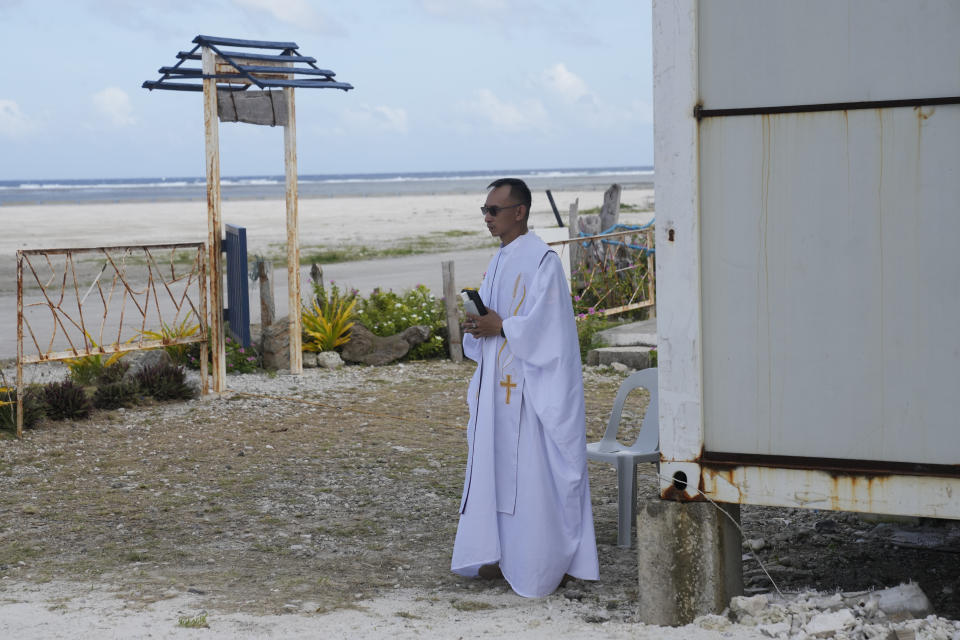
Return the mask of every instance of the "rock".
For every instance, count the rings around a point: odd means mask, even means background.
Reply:
[[[818,614],[812,617],[804,626],[804,631],[808,634],[820,638],[832,638],[839,632],[856,625],[856,619],[852,612],[848,609],[842,609],[835,612],[827,612]]]
[[[814,526],[815,530],[819,533],[832,533],[836,532],[838,526],[836,521],[831,519],[827,519],[816,522]]]
[[[916,583],[908,583],[891,588],[875,591],[872,595],[878,598],[878,607],[890,620],[904,620],[912,618],[924,618],[932,613],[932,606],[928,598]]]
[[[765,548],[766,544],[764,539],[760,538],[755,538],[753,539],[745,539],[742,544],[743,547],[749,549],[753,551],[759,551]]]
[[[344,363],[339,353],[335,351],[325,351],[317,354],[317,366],[326,369],[338,369],[342,367]]]
[[[758,625],[757,628],[761,633],[770,638],[786,638],[789,634],[791,630],[791,625],[787,622],[779,622],[777,623]]]
[[[163,364],[172,364],[172,360],[168,353],[163,349],[153,349],[147,351],[139,352],[134,355],[129,355],[126,359],[131,364],[124,376],[125,379],[133,379],[140,371]]]
[[[591,366],[613,365],[617,363],[621,363],[631,368],[638,370],[650,367],[650,355],[651,347],[641,346],[621,346],[619,347],[602,347],[590,350],[587,355],[587,364]]]
[[[315,352],[308,352],[306,351],[302,353],[302,364],[304,368],[315,368],[318,366],[317,353]]]
[[[737,596],[731,599],[730,608],[732,615],[738,620],[746,616],[757,617],[767,606],[769,602],[769,597],[765,594],[760,594],[753,596]]]
[[[730,627],[730,620],[723,616],[716,614],[706,614],[696,618],[693,622],[693,624],[701,628],[709,630],[716,630],[721,631]]]
[[[583,620],[588,623],[595,624],[600,624],[608,622],[611,619],[607,616],[592,613],[584,615]]]
[[[289,350],[290,346],[289,339],[289,317],[284,317],[263,329],[261,352],[264,367],[268,369],[289,369],[290,365]]]
[[[431,335],[428,327],[420,325],[413,326],[398,334],[387,337],[380,337],[375,335],[362,325],[356,323],[351,331],[351,337],[342,350],[341,357],[346,361],[372,365],[384,365],[399,359],[408,353],[410,348],[425,341]]]
[[[627,372],[630,369],[627,365],[620,362],[611,362],[611,366],[614,370],[618,372],[623,373]]]

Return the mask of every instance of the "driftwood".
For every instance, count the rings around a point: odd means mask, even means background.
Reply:
[[[351,328],[350,340],[344,345],[341,355],[344,361],[373,365],[384,365],[399,359],[408,353],[411,347],[419,344],[429,339],[430,331],[428,327],[420,325],[413,326],[396,335],[385,337],[377,336],[361,324],[356,324]]]

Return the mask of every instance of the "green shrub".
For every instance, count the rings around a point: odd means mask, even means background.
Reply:
[[[229,337],[225,337],[225,351],[226,371],[228,374],[235,373],[250,373],[255,371],[260,368],[260,359],[259,355],[253,346],[244,348],[239,342]]]
[[[446,353],[446,321],[443,303],[432,295],[425,285],[418,285],[413,289],[398,294],[392,291],[383,291],[376,289],[366,298],[359,299],[355,313],[355,318],[377,336],[388,336],[396,334],[414,325],[423,325],[429,328],[432,336],[425,342],[413,347],[403,359],[411,360],[444,357]]]
[[[93,397],[93,403],[96,408],[108,410],[132,406],[137,401],[139,390],[137,384],[132,381],[119,380],[114,382],[109,382],[98,387]]]
[[[34,427],[46,414],[46,409],[42,389],[39,385],[31,385],[25,390],[23,400],[23,425],[25,429]],[[17,396],[15,387],[0,387],[0,428],[16,429],[16,402]]]
[[[577,327],[581,358],[582,362],[586,362],[587,355],[589,351],[603,345],[597,338],[597,333],[605,329],[609,326],[609,322],[602,316],[592,313],[582,313],[577,315]]]
[[[192,312],[190,310],[179,324],[169,325],[162,322],[160,331],[147,330],[142,332],[140,336],[155,340],[168,341],[183,338],[187,338],[196,335],[200,328],[200,324],[189,324]],[[177,344],[163,347],[176,365],[186,365],[191,344]]]
[[[113,353],[104,360],[102,355],[98,354],[88,355],[65,360],[70,372],[70,378],[79,385],[89,385],[93,383],[106,366],[108,367],[119,361],[124,353]],[[86,333],[87,338],[90,344],[95,348],[99,347],[90,334]]]
[[[225,354],[226,370],[227,374],[238,373],[249,373],[258,370],[261,366],[261,356],[253,346],[245,347],[228,335],[225,339]],[[200,354],[201,350],[200,343],[193,343],[188,346],[185,358],[185,366],[194,370],[200,370]],[[208,348],[208,366],[211,366],[212,350]]]
[[[189,399],[194,397],[195,392],[186,382],[186,374],[183,367],[166,363],[162,363],[145,368],[136,374],[136,382],[141,392],[158,400]]]
[[[310,307],[304,306],[301,314],[304,351],[328,351],[347,343],[350,337],[349,333],[354,323],[351,319],[358,300],[355,291],[345,295],[341,291],[332,281],[328,292],[322,285],[314,284],[315,299]]]
[[[577,269],[571,281],[581,283],[583,287],[573,297],[573,306],[576,314],[589,314],[626,305],[643,300],[649,299],[651,285],[647,277],[647,262],[643,254],[638,252],[637,262],[625,262],[621,260],[621,267],[614,262],[606,261],[595,265],[589,269],[583,268]],[[640,310],[633,315],[642,315],[646,311]]]
[[[125,360],[119,360],[103,367],[96,376],[94,382],[98,387],[122,381],[131,365]]]
[[[46,407],[46,415],[53,420],[74,420],[87,417],[92,409],[92,404],[83,387],[71,380],[60,382],[52,382],[44,386],[43,395]]]

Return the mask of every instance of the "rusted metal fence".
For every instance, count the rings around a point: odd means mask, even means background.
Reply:
[[[207,276],[206,249],[203,242],[71,249],[39,249],[17,251],[17,319],[16,420],[18,437],[22,437],[24,383],[22,366],[45,362],[199,343],[202,393],[207,393]]]
[[[575,308],[593,309],[590,314],[608,316],[644,308],[654,308],[656,303],[654,230],[653,223],[642,227],[589,236],[578,237],[547,243],[560,253],[571,252],[571,287],[575,302]]]

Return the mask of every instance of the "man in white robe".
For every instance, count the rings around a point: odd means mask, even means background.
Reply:
[[[495,180],[482,211],[491,234],[501,239],[501,248],[491,261],[478,294],[489,312],[479,316],[468,313],[463,338],[464,354],[478,363],[469,387],[468,456],[458,529],[451,564],[452,571],[465,576],[489,575],[498,570],[520,596],[541,597],[552,593],[567,576],[590,580],[598,579],[598,564],[586,462],[584,397],[578,338],[569,290],[558,255],[526,227],[531,199],[529,188],[518,179]]]

